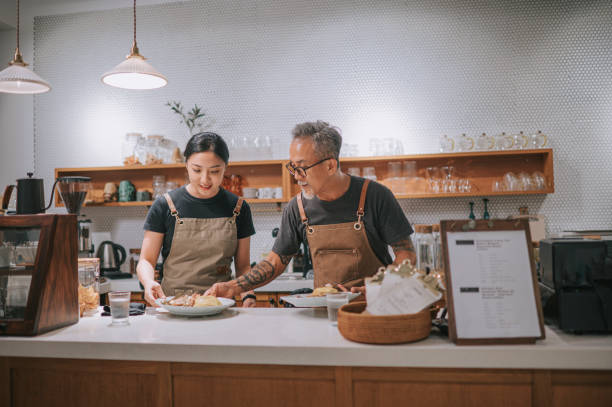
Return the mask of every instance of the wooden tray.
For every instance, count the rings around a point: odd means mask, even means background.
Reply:
[[[338,328],[340,332],[346,339],[357,342],[375,344],[392,344],[414,342],[427,338],[431,330],[431,317],[429,308],[416,314],[391,315],[379,316],[362,314],[366,307],[366,302],[355,302],[344,305],[340,308],[338,314]]]

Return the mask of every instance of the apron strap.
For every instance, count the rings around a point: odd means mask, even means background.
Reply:
[[[164,196],[169,206],[171,215],[174,217],[179,224],[183,224],[183,220],[180,218],[175,206],[169,194],[170,193],[165,193]]]
[[[309,234],[312,234],[314,231],[312,227],[308,224],[308,219],[305,213],[304,206],[303,207],[302,195],[300,191],[296,197],[297,199],[298,207],[301,219],[302,222],[306,229]]]
[[[365,179],[362,188],[358,207],[357,214],[358,218],[356,223],[354,225],[355,230],[360,230],[362,227],[362,217],[364,216],[365,210],[364,212],[366,195],[368,186],[370,182],[370,179]]]
[[[241,208],[244,201],[245,200],[241,197],[238,197],[238,200],[234,209],[233,210],[233,215],[231,219],[231,222],[236,222],[236,218],[240,215]]]

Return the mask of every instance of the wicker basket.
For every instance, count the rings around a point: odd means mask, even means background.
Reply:
[[[338,313],[338,328],[341,334],[348,340],[364,343],[377,344],[392,344],[412,342],[424,339],[429,336],[431,328],[431,317],[429,308],[416,314],[391,315],[379,316],[362,314],[366,307],[366,302],[356,302],[347,304],[341,307]]]

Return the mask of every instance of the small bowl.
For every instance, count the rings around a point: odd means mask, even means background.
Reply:
[[[375,344],[392,344],[414,342],[427,338],[431,330],[431,317],[430,310],[427,309],[415,314],[387,315],[380,316],[367,314],[362,314],[366,307],[366,302],[353,302],[345,305],[341,307],[338,313],[338,328],[343,337],[349,340],[357,342]]]

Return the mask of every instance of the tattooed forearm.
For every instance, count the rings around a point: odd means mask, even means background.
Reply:
[[[402,240],[390,245],[395,253],[402,252],[409,252],[414,253],[415,251],[411,239],[405,239],[407,240]]]
[[[291,254],[293,255],[279,255],[281,261],[284,266],[288,265],[291,260],[295,255],[296,254]]]
[[[239,277],[236,281],[239,286],[244,290],[249,290],[254,288],[258,285],[263,283],[271,279],[274,275],[274,267],[271,262],[267,260],[263,260],[263,261],[252,267],[250,272],[246,273]]]

